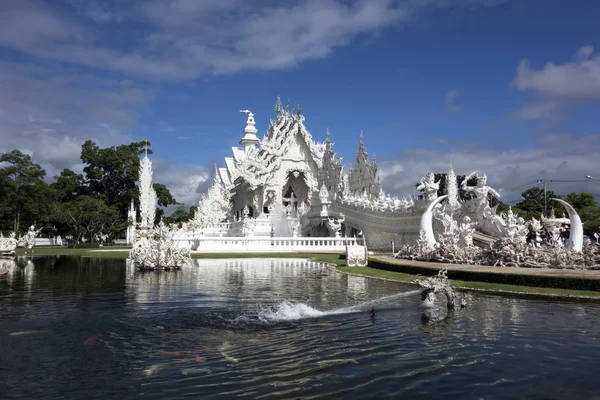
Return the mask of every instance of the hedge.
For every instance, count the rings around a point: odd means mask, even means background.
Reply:
[[[574,290],[600,291],[600,280],[591,278],[579,277],[551,276],[503,273],[500,266],[499,273],[483,271],[448,270],[448,278],[457,280],[483,282],[490,283],[525,286],[547,288],[556,288]],[[395,272],[400,272],[417,275],[431,276],[437,271],[434,266],[429,267],[409,265],[394,264],[371,258],[369,261],[369,267]]]

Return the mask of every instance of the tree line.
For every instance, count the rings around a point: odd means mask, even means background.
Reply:
[[[29,226],[52,228],[55,235],[72,236],[74,240],[97,241],[100,233],[113,239],[122,237],[128,224],[127,216],[131,201],[139,210],[139,191],[137,186],[140,156],[146,151],[152,155],[147,142],[138,142],[105,148],[101,148],[89,139],[82,145],[80,158],[84,166],[81,174],[66,168],[49,183],[45,180],[47,172],[38,164],[34,163],[29,155],[17,150],[0,154],[0,231],[5,232],[14,231],[18,234],[27,230]],[[182,223],[193,216],[194,207],[187,209],[182,205],[169,217],[164,217],[163,207],[178,204],[166,186],[160,183],[153,183],[158,198],[157,221],[161,218],[167,223]]]
[[[497,212],[506,212],[510,209],[518,215],[529,221],[533,218],[540,220],[546,209],[549,214],[553,213],[557,217],[568,216],[564,207],[559,203],[551,199],[556,198],[562,199],[562,196],[555,194],[552,190],[547,190],[545,196],[542,188],[534,187],[526,190],[521,193],[522,200],[521,200],[511,207],[495,197],[490,196],[490,205],[497,208]],[[571,192],[563,199],[572,205],[578,213],[583,223],[585,234],[590,235],[596,232],[600,232],[600,208],[597,204],[593,195],[587,192]],[[457,175],[458,193],[459,199],[463,201],[468,200],[473,196],[473,193],[463,191],[461,185],[466,176],[464,175]],[[435,173],[435,182],[439,181],[440,185],[438,191],[438,197],[447,194],[446,189],[446,173]],[[477,177],[473,177],[466,183],[470,186],[477,185]]]

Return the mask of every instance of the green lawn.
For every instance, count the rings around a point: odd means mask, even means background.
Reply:
[[[234,253],[227,254],[219,253],[210,253],[208,254],[192,254],[193,259],[256,258],[308,258],[335,265],[340,272],[382,279],[386,279],[409,283],[418,275],[409,273],[389,271],[367,267],[345,267],[345,258],[341,258],[339,254],[323,253]],[[524,286],[472,281],[450,280],[453,286],[466,289],[481,290],[492,292],[507,292],[534,295],[546,295],[570,297],[600,298],[600,292],[593,291]],[[104,247],[100,249],[90,249],[86,248],[78,249],[47,247],[34,248],[34,255],[39,256],[57,255],[123,259],[128,257],[130,247]],[[17,255],[24,255],[24,249],[17,249]],[[113,250],[111,251],[93,251],[95,250]]]

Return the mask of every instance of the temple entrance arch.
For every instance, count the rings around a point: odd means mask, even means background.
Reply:
[[[306,182],[306,178],[303,171],[296,171],[288,171],[285,182],[286,182],[282,188],[282,199],[283,205],[286,211],[286,215],[290,217],[297,217],[299,207],[303,204],[308,205],[309,203],[309,199],[310,189]]]

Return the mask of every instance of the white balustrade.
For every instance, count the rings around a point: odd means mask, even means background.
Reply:
[[[186,237],[180,237],[175,240],[182,242],[181,245],[191,245],[193,252],[204,253],[245,253],[249,252],[262,253],[308,252],[345,252],[347,246],[357,244],[362,244],[362,240],[354,238],[318,237],[302,237],[298,238],[286,237],[202,237],[198,238]]]

